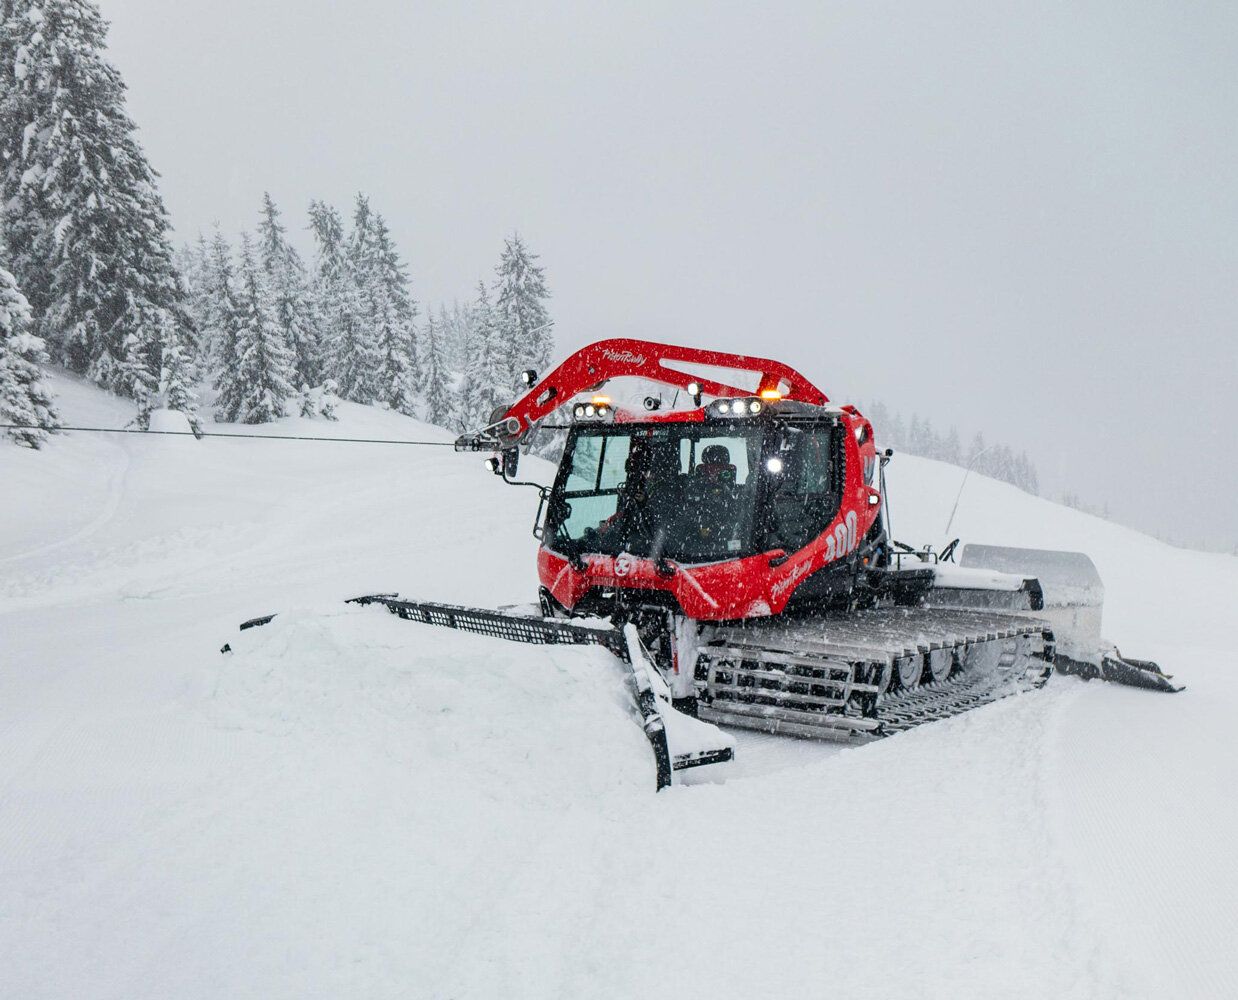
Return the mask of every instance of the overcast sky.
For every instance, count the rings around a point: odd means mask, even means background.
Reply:
[[[262,192],[268,189],[296,228],[313,196],[346,206],[359,189],[388,217],[422,302],[469,297],[479,275],[490,277],[505,233],[518,229],[547,266],[561,351],[600,337],[630,335],[775,356],[804,371],[835,399],[875,399],[1029,451],[1050,494],[1069,488],[1128,523],[1181,540],[1230,549],[1238,542],[1236,395],[1238,379],[1238,4],[811,3],[766,5],[420,4],[399,0],[101,0],[117,65],[180,238],[219,223],[230,233],[254,225]]]

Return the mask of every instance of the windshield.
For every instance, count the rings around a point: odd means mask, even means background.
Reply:
[[[551,507],[548,529],[552,547],[568,552],[629,553],[639,556],[689,562],[716,561],[751,554],[754,550],[754,514],[764,428],[753,426],[742,428],[676,424],[651,427],[602,427],[577,430],[570,438]]]

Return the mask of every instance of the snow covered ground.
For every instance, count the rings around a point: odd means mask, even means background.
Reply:
[[[1238,851],[1235,635],[1238,559],[1183,551],[980,477],[970,479],[954,525],[965,540],[1088,550],[1107,582],[1106,633],[1130,654],[1161,660],[1189,689],[1175,697],[1056,677],[1046,689],[868,747],[844,750],[784,741],[747,741],[728,781],[653,793],[649,748],[629,717],[616,666],[599,650],[525,648],[402,622],[377,609],[340,605],[340,598],[379,590],[487,606],[533,598],[533,491],[510,489],[449,448],[66,434],[40,452],[0,449],[0,997],[1013,997],[1238,996]],[[900,455],[890,469],[893,520],[901,538],[939,543],[962,471]],[[269,432],[451,440],[447,433],[389,414],[345,404],[339,424],[289,420]],[[55,379],[67,421],[120,426],[130,408],[79,383]],[[237,636],[239,620],[280,610],[273,625]]]

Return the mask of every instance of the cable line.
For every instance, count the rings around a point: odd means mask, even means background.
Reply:
[[[162,435],[169,436],[192,436],[196,438],[208,437],[261,440],[302,441],[406,445],[436,447],[453,447],[453,442],[437,442],[399,439],[345,438],[321,436],[275,435],[247,434],[229,432],[153,430],[143,430],[136,428],[117,428],[74,426],[62,426],[56,427],[42,425],[1,423],[0,429],[39,430],[53,433],[60,431]]]

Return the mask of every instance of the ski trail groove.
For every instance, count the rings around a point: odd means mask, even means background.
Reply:
[[[85,525],[68,537],[21,552],[0,557],[0,565],[5,565],[58,551],[90,538],[114,519],[125,496],[127,482],[132,460],[129,450],[120,443],[108,441],[108,445],[117,451],[121,457],[120,465],[109,477],[107,495],[103,509]]]

